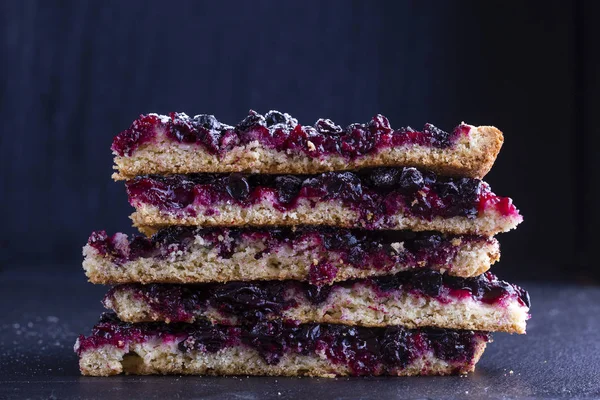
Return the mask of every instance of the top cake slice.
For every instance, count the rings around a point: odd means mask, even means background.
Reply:
[[[127,129],[115,137],[111,148],[115,157],[114,180],[127,180],[139,175],[157,174],[224,173],[236,172],[270,174],[311,174],[379,166],[414,167],[430,170],[442,175],[481,178],[491,169],[503,142],[503,134],[492,126],[473,126],[462,123],[449,133],[427,123],[420,132],[409,127],[392,129],[386,117],[378,115],[366,124],[354,123],[343,129],[328,119],[320,119],[312,126],[303,126],[288,114],[271,110],[263,116],[251,110],[249,115],[234,127],[220,122],[212,115],[197,115],[192,118],[184,113],[171,113],[167,116],[154,114],[142,115]]]

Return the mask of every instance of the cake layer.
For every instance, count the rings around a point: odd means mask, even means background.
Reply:
[[[269,280],[299,280],[321,285],[350,279],[389,274],[408,270],[429,269],[463,277],[476,276],[488,270],[491,264],[499,259],[499,245],[496,239],[477,236],[448,236],[431,232],[381,231],[361,231],[323,227],[275,228],[205,228],[173,226],[162,230],[150,238],[135,236],[130,239],[124,234],[118,233],[110,237],[103,231],[92,233],[84,250],[83,268],[91,282],[103,284],[132,283],[188,283]]]
[[[352,124],[344,129],[327,119],[320,119],[312,126],[302,126],[287,114],[271,111],[263,116],[252,111],[246,118],[234,127],[221,123],[213,115],[198,115],[192,118],[183,113],[172,113],[168,116],[154,114],[142,115],[129,128],[115,137],[112,147],[117,171],[113,179],[130,179],[137,175],[158,174],[215,173],[242,172],[250,173],[307,174],[380,166],[414,166],[432,170],[445,175],[482,177],[491,169],[503,142],[503,134],[492,126],[476,127],[462,123],[449,134],[427,123],[421,132],[409,128],[392,129],[385,116],[377,115],[368,124]]]
[[[294,281],[246,282],[235,282],[224,284],[178,285],[160,284],[131,284],[113,287],[104,298],[104,306],[115,311],[121,320],[131,322],[157,321],[176,322],[189,322],[206,319],[216,323],[235,324],[251,321],[278,318],[306,323],[330,323],[378,327],[397,325],[413,328],[432,326],[453,329],[468,329],[517,333],[525,333],[529,307],[529,298],[527,292],[518,287],[499,280],[489,273],[476,278],[457,278],[431,271],[412,273],[405,272],[388,276],[336,283],[331,286],[315,286]]]
[[[120,322],[112,316],[104,316],[88,337],[80,336],[75,345],[81,371],[83,375],[106,376],[122,373],[137,374],[261,375],[298,376],[320,376],[324,377],[370,375],[434,375],[463,374],[473,370],[491,337],[484,332],[440,330],[434,329],[409,330],[399,327],[377,328],[360,328],[337,325],[298,325],[269,321],[237,327],[203,324],[161,324],[153,323],[131,324]]]
[[[456,234],[472,234],[488,236],[514,228],[522,219],[510,198],[495,196],[486,183],[477,179],[438,177],[434,173],[413,168],[378,168],[353,172],[333,172],[310,176],[277,175],[205,174],[137,177],[126,184],[130,203],[137,210],[132,216],[135,226],[140,227],[145,233],[169,225],[235,226],[252,225],[260,226],[325,225],[349,228],[384,229],[404,229],[418,231],[432,230]]]

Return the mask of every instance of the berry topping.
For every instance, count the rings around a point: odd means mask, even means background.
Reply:
[[[205,129],[212,130],[217,130],[221,128],[221,123],[216,119],[214,115],[201,114],[194,117],[194,122],[197,127],[201,127]]]
[[[283,127],[294,128],[297,124],[297,120],[293,118],[288,114],[277,111],[272,110],[265,114],[265,120],[268,127],[276,127],[274,128]]]
[[[387,363],[393,365],[398,365],[402,367],[405,367],[418,351],[419,346],[418,346],[414,337],[407,331],[398,327],[390,327],[386,328],[386,333],[387,333],[381,343],[381,349],[383,360]]]
[[[248,196],[250,192],[250,188],[248,182],[244,176],[240,174],[235,173],[231,174],[227,177],[226,189],[228,194],[233,198],[237,200],[241,201],[245,200]]]
[[[405,193],[412,193],[416,192],[424,187],[424,182],[423,175],[415,168],[404,168],[401,173],[398,183],[401,191]],[[446,185],[441,185],[444,186],[453,185],[453,181],[449,181]]]
[[[277,190],[278,195],[278,199],[281,203],[288,204],[294,200],[298,195],[299,192],[302,187],[303,181],[302,179],[296,176],[290,175],[283,175],[275,178],[275,186]]]
[[[267,126],[271,126],[281,124],[286,124],[286,117],[281,113],[277,111],[269,111],[265,116],[265,121],[266,119]]]
[[[154,113],[149,115],[142,115],[139,119],[135,120],[128,130],[122,132],[114,138],[111,150],[122,156],[131,156],[134,150],[136,149],[141,145],[151,141],[156,134],[155,130],[162,122],[160,117]]]
[[[371,171],[369,178],[369,182],[375,187],[381,189],[386,189],[391,190],[397,187],[398,181],[402,173],[402,170],[395,168],[376,168]]]
[[[426,123],[423,131],[424,136],[430,139],[430,142],[437,147],[445,147],[449,146],[449,139],[450,135],[446,132],[438,128],[431,124]]]
[[[318,188],[325,191],[326,197],[335,198],[340,198],[345,200],[359,202],[362,195],[362,186],[360,178],[356,174],[349,172],[342,172],[340,173],[327,173],[323,174],[319,177],[310,179],[305,181],[304,186],[309,187]]]
[[[338,134],[342,132],[343,132],[343,130],[340,126],[335,124],[332,120],[328,119],[319,119],[315,124],[314,126],[316,130],[320,133],[329,134]]]
[[[183,352],[196,351],[211,353],[215,353],[222,349],[237,343],[237,338],[238,334],[236,330],[232,328],[226,328],[214,326],[200,325],[200,328],[195,327],[185,340],[181,341],[178,346],[178,349]]]
[[[346,128],[344,137],[342,137],[341,148],[343,152],[353,158],[369,153],[370,151],[374,149],[378,141],[378,133],[367,129],[363,124],[352,124]]]
[[[193,128],[192,124],[192,120],[185,114],[181,113],[171,113],[172,124],[169,132],[168,133],[176,138],[179,142],[188,143],[195,143],[197,139],[197,131]]]
[[[283,298],[284,285],[275,283],[271,285],[261,285],[249,283],[239,283],[235,282],[223,285],[213,286],[209,300],[211,304],[224,313],[237,316],[245,321],[261,320],[270,314],[278,314],[287,306],[293,304]]]
[[[368,124],[369,127],[383,132],[388,133],[392,131],[390,124],[387,118],[381,114],[377,114]]]
[[[184,113],[171,113],[169,117],[152,114],[142,116],[127,130],[122,132],[114,138],[112,150],[121,156],[129,156],[142,144],[153,141],[162,131],[168,139],[187,144],[196,144],[203,147],[211,154],[221,155],[240,145],[256,140],[263,146],[284,152],[293,151],[313,157],[336,155],[352,159],[393,146],[417,145],[441,148],[449,147],[459,138],[468,134],[470,127],[466,125],[460,125],[451,134],[427,123],[422,131],[416,131],[409,127],[393,130],[387,118],[379,114],[374,117],[366,124],[350,124],[345,130],[329,119],[320,119],[312,126],[302,126],[288,114],[272,110],[263,115],[251,110],[248,115],[234,127],[221,123],[212,115],[201,114],[191,118]]]
[[[257,127],[267,127],[267,122],[263,116],[255,111],[249,110],[249,115],[242,120],[236,127],[237,129],[242,130],[248,130]]]
[[[219,143],[220,152],[226,152],[231,150],[240,144],[240,139],[238,135],[235,131],[231,130],[227,130],[220,138]]]

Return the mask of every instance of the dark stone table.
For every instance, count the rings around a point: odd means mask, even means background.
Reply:
[[[104,378],[82,377],[78,373],[77,359],[72,349],[77,333],[88,333],[103,309],[100,300],[106,288],[89,284],[78,267],[73,266],[71,274],[54,273],[51,265],[45,268],[14,268],[0,273],[0,301],[2,305],[2,320],[0,324],[0,399],[131,398],[237,398],[241,399],[288,398],[327,399],[366,398],[458,398],[462,399],[501,398],[567,398],[600,397],[600,288],[550,284],[522,283],[530,292],[533,304],[533,317],[529,322],[527,335],[496,334],[494,343],[490,344],[474,374],[464,377],[367,378],[311,379],[307,378],[199,377],[145,377],[123,376]]]

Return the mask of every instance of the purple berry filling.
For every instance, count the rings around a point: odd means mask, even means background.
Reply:
[[[381,296],[388,296],[391,291],[403,291],[419,296],[429,297],[445,303],[455,299],[470,298],[488,304],[503,306],[510,300],[516,300],[525,306],[530,307],[529,295],[525,290],[515,285],[499,280],[489,272],[474,278],[459,278],[433,271],[424,270],[416,272],[402,272],[393,275],[343,282],[321,287],[295,281],[239,282],[220,284],[179,285],[161,284],[128,284],[112,289],[105,297],[111,297],[114,290],[125,288],[146,302],[158,314],[165,319],[175,322],[190,321],[194,316],[194,312],[212,308],[218,310],[225,317],[235,317],[243,321],[259,321],[281,316],[283,310],[297,307],[303,301],[319,304],[325,302],[332,292],[359,284],[369,285]]]
[[[248,116],[234,127],[220,122],[212,115],[198,115],[192,118],[183,113],[170,113],[168,117],[154,114],[143,115],[132,124],[130,128],[115,136],[111,149],[120,156],[131,156],[140,145],[153,141],[161,131],[165,137],[174,142],[198,145],[210,154],[222,155],[237,146],[242,146],[257,140],[264,147],[284,152],[292,151],[299,152],[311,157],[320,157],[330,155],[337,155],[352,159],[387,148],[408,145],[417,145],[444,148],[450,147],[461,135],[468,135],[470,129],[469,125],[458,125],[451,134],[426,123],[422,131],[416,131],[409,127],[393,130],[386,117],[378,114],[366,124],[354,123],[343,129],[328,119],[320,119],[312,126],[302,126],[288,114],[272,111],[263,116],[251,110]]]
[[[103,231],[93,232],[87,243],[100,254],[118,265],[141,258],[167,259],[175,252],[185,253],[194,242],[196,236],[201,237],[206,245],[216,248],[220,257],[227,260],[242,243],[255,242],[260,243],[266,248],[254,256],[257,260],[285,246],[299,246],[305,243],[310,243],[316,264],[311,267],[309,281],[314,284],[331,282],[335,277],[338,268],[330,263],[319,260],[322,255],[336,253],[336,259],[342,260],[343,264],[363,269],[390,270],[399,263],[414,268],[425,268],[432,265],[445,265],[448,269],[452,269],[452,261],[459,248],[451,243],[455,240],[459,240],[463,243],[491,240],[480,236],[446,236],[433,232],[389,231],[368,231],[341,229],[328,227],[299,227],[293,230],[289,228],[200,228],[184,226],[171,226],[161,230],[150,238],[143,236],[135,236],[129,241],[124,234],[117,234],[110,237]]]
[[[199,322],[194,324],[122,323],[112,314],[104,314],[89,337],[79,336],[77,354],[106,345],[123,348],[131,343],[141,343],[158,337],[163,341],[177,341],[179,350],[183,352],[197,351],[215,353],[224,348],[236,346],[246,346],[257,350],[267,364],[276,365],[285,354],[309,355],[322,352],[332,363],[348,366],[354,375],[370,375],[405,367],[418,357],[431,351],[435,357],[450,363],[467,363],[472,360],[478,343],[492,340],[488,332],[468,331],[457,331],[442,329],[429,329],[410,330],[396,326],[384,328],[367,328],[325,324],[312,324],[300,325],[278,321],[265,321],[237,327],[210,324]]]
[[[440,177],[433,173],[412,168],[375,168],[352,172],[331,172],[309,176],[277,175],[201,174],[159,176],[153,175],[139,176],[126,183],[130,203],[134,205],[147,204],[178,215],[196,215],[197,206],[206,209],[206,213],[218,212],[213,207],[225,203],[248,207],[263,201],[271,201],[276,209],[282,212],[295,209],[302,199],[323,202],[332,200],[341,201],[343,205],[357,211],[362,221],[368,226],[402,210],[416,217],[430,220],[434,217],[449,217],[462,216],[473,218],[488,207],[493,207],[503,215],[519,215],[510,198],[502,198],[491,193],[487,184],[478,179]]]

